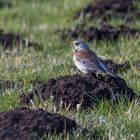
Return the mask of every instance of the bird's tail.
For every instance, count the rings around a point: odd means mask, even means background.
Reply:
[[[114,77],[115,78],[120,78],[120,76],[119,76],[114,72],[110,70],[107,70],[106,73]]]
[[[109,69],[107,65],[103,63],[103,62],[100,58],[96,59],[98,60],[98,65],[99,63],[98,67],[99,66],[101,70],[107,74],[108,74],[114,77],[115,78],[120,78],[117,74]]]

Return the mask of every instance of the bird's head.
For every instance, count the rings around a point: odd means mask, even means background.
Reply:
[[[84,42],[80,40],[75,40],[77,41],[71,41],[72,46],[74,49],[74,51],[88,51],[89,49],[89,48]]]

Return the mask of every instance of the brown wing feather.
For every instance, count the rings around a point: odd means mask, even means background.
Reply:
[[[93,52],[88,50],[88,51],[83,52],[85,51],[81,51],[75,52],[75,55],[78,59],[85,60],[86,63],[89,63],[87,64],[95,68],[100,71],[101,70],[98,65],[99,65],[97,62],[97,55]]]
[[[111,75],[116,78],[118,78],[120,77],[113,72],[106,66],[102,60],[102,59],[99,58],[95,53],[90,50],[86,51],[81,51],[75,52],[74,56],[75,55],[78,59],[81,59],[81,61],[85,61],[87,64],[87,66],[92,67],[95,69],[97,70],[95,71],[101,71],[105,73],[107,73]]]

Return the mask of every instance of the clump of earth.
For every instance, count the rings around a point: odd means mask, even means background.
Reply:
[[[122,36],[127,38],[130,37],[136,37],[140,34],[140,30],[139,29],[130,27],[127,23],[130,21],[133,21],[137,19],[139,20],[140,18],[140,9],[139,11],[136,5],[138,1],[134,0],[100,0],[98,1],[94,1],[89,4],[74,14],[74,19],[73,19],[75,23],[73,27],[65,29],[59,29],[57,30],[62,40],[67,40],[76,39],[81,38],[79,39],[84,39],[90,42],[96,39],[98,41],[105,40],[112,41],[117,40]],[[116,26],[112,25],[110,25],[109,21],[115,19],[122,21],[120,25]],[[98,26],[98,27],[94,25],[96,21],[100,21],[100,26]]]
[[[77,125],[75,121],[60,115],[56,113],[51,113],[46,111],[42,109],[33,109],[33,110],[23,107],[25,108],[19,108],[7,111],[0,112],[0,139],[3,140],[38,140],[46,134],[57,134],[67,132],[71,133],[75,130],[76,130]]]
[[[2,30],[0,30],[0,46],[1,46],[5,49],[11,49],[15,46],[13,45],[18,46],[22,46],[20,45],[27,47],[32,47],[36,49],[38,49],[42,48],[42,45],[39,44],[28,40],[29,39],[26,39],[20,35],[19,34],[15,34],[11,32],[4,33],[4,31]]]
[[[60,106],[60,105],[64,107],[75,108],[79,105],[84,108],[90,107],[96,105],[101,101],[105,101],[110,102],[117,103],[120,99],[132,101],[133,99],[137,98],[137,96],[133,90],[129,87],[127,85],[124,79],[120,78],[114,78],[108,75],[104,76],[100,75],[90,74],[83,75],[83,76],[76,74],[77,75],[67,76],[62,76],[55,79],[51,79],[46,83],[43,84],[36,89],[28,93],[24,94],[22,94],[20,98],[22,106],[23,105],[27,105],[31,103],[29,102],[35,98],[33,97],[37,97],[42,99],[40,100],[46,101],[51,98],[53,97],[53,102],[56,106]]]
[[[116,41],[122,36],[129,38],[130,37],[136,37],[140,34],[140,30],[138,29],[131,28],[125,25],[121,25],[117,27],[114,27],[106,23],[104,23],[99,26],[101,27],[97,27],[90,25],[92,26],[86,26],[86,24],[77,24],[74,28],[70,29],[63,29],[57,30],[58,34],[60,34],[61,38],[64,40],[76,39],[80,38],[88,41],[91,42],[94,40],[100,41],[103,40],[112,41]]]
[[[102,21],[107,21],[113,18],[118,18],[127,21],[132,21],[136,18],[140,19],[140,9],[139,11],[136,7],[136,0],[101,0],[97,1],[94,1],[90,3],[90,4],[86,6],[82,9],[75,13],[74,19],[79,19],[82,15],[84,20],[84,18],[88,18],[90,20],[95,20],[100,19]]]

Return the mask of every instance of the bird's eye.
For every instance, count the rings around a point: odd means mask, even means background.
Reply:
[[[81,44],[78,42],[76,42],[75,45],[78,46]]]

